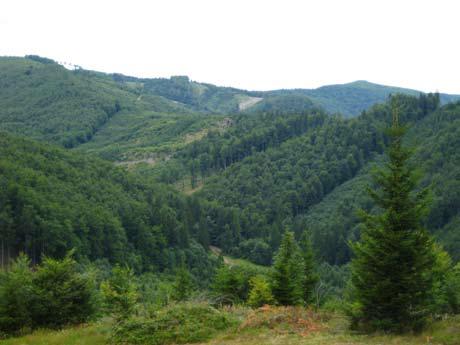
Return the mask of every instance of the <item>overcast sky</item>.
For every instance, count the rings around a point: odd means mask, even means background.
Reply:
[[[460,94],[460,0],[409,1],[375,0],[281,0],[277,1],[201,0],[100,1],[0,0],[0,55],[15,55],[36,54],[79,65],[83,68],[146,77],[168,77],[172,75],[189,75],[193,80],[254,90],[263,90],[283,88],[312,88],[327,84],[342,83],[363,79],[378,83],[413,88],[425,91],[436,91]]]

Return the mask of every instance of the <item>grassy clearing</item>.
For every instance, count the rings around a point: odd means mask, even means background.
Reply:
[[[273,309],[270,316],[265,315],[256,317],[260,322],[248,326],[246,320],[236,332],[228,332],[217,337],[208,342],[199,344],[222,345],[257,345],[261,344],[284,345],[420,345],[424,344],[439,345],[460,345],[460,317],[455,317],[442,321],[437,322],[428,330],[418,335],[386,335],[382,334],[364,335],[354,333],[349,330],[347,321],[342,315],[333,315],[329,318],[319,315],[313,316],[312,321],[301,317],[297,319],[280,311],[278,307]]]
[[[73,327],[57,331],[47,330],[39,330],[25,336],[6,339],[7,340],[0,340],[0,345],[107,345],[107,340],[110,332],[111,324],[109,320],[102,320],[102,321],[88,325]]]
[[[213,339],[197,344],[220,345],[258,345],[262,344],[281,345],[426,345],[460,345],[460,316],[452,317],[435,323],[426,331],[418,335],[386,335],[382,334],[364,335],[354,333],[349,330],[346,318],[340,314],[317,313],[300,308],[278,307],[264,307],[253,311],[247,308],[236,307],[226,309],[225,313],[230,313],[236,319],[240,320],[239,326],[231,327],[227,331],[217,332]],[[38,331],[26,336],[0,341],[0,345],[109,345],[108,341],[111,323],[108,319],[100,322],[85,326],[70,328],[60,331]]]
[[[271,269],[270,267],[256,264],[244,259],[238,258],[236,258],[229,256],[224,255],[223,257],[225,265],[241,267],[251,269],[256,269],[266,273],[269,273]],[[222,253],[221,249],[215,246],[209,246],[209,248],[213,255],[218,256]]]

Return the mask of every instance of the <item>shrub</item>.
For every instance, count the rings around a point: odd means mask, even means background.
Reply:
[[[96,312],[95,286],[91,284],[93,280],[91,274],[82,274],[77,271],[77,264],[71,257],[71,253],[62,260],[56,260],[46,257],[41,264],[36,267],[34,272],[31,268],[29,258],[25,255],[21,254],[13,263],[10,270],[1,273],[0,282],[0,332],[7,334],[14,334],[21,330],[29,330],[40,327],[51,328],[58,328],[68,324],[77,324],[87,321]]]
[[[189,298],[193,290],[193,285],[192,278],[188,270],[183,266],[177,270],[175,280],[173,287],[173,298],[177,301],[184,301]]]
[[[24,328],[30,328],[33,326],[32,321],[32,316],[30,307],[33,301],[32,282],[33,275],[30,269],[30,261],[27,256],[21,254],[13,264],[9,271],[1,272],[0,283],[0,331],[6,333],[14,333]]]
[[[115,266],[112,270],[110,278],[102,283],[101,287],[106,309],[109,313],[113,314],[116,320],[119,321],[127,318],[133,314],[135,310],[138,298],[137,283],[136,285],[133,272],[128,268],[123,268],[119,266]]]
[[[130,318],[120,323],[115,326],[111,340],[113,344],[134,345],[154,345],[179,344],[200,342],[208,340],[218,332],[226,329],[236,324],[236,321],[230,317],[228,313],[218,310],[206,304],[177,304],[166,307],[158,311],[148,318]]]
[[[269,274],[269,271],[256,266],[248,265],[229,266],[223,265],[217,269],[211,287],[217,305],[228,305],[241,303],[247,301],[250,288],[250,280],[254,277],[259,275],[261,276]]]
[[[281,333],[295,333],[304,336],[321,330],[325,327],[323,323],[329,319],[329,315],[315,312],[313,310],[298,306],[269,306],[267,305],[251,311],[244,322],[241,324],[240,329],[250,329],[269,328]]]
[[[38,266],[33,279],[34,296],[35,300],[32,307],[34,325],[38,327],[43,327],[58,328],[68,324],[78,324],[86,321],[94,314],[96,307],[94,301],[94,288],[91,277],[82,274],[77,271],[77,262],[71,258],[72,252],[62,260],[57,260],[49,258],[45,258],[40,266]]]
[[[447,300],[450,307],[450,311],[457,314],[460,314],[460,263],[457,263],[453,268],[448,274],[446,280],[446,290]]]
[[[251,289],[249,293],[248,304],[253,307],[260,307],[266,304],[273,304],[274,300],[271,290],[271,288],[265,277],[259,275],[251,278],[250,283]]]
[[[243,273],[244,273],[239,267],[231,267],[224,265],[217,270],[213,280],[212,289],[215,296],[219,304],[232,304],[240,302],[246,299],[248,287],[247,286],[248,282]]]

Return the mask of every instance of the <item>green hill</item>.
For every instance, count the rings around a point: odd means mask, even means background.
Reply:
[[[106,158],[118,160],[142,159],[157,155],[158,151],[173,150],[175,145],[190,141],[204,129],[219,121],[221,117],[201,116],[190,108],[156,94],[145,94],[140,91],[138,83],[132,82],[121,84],[106,74],[82,70],[70,71],[51,60],[33,56],[26,58],[0,58],[0,129],[71,148],[87,143],[83,151],[96,153]]]
[[[418,96],[421,92],[416,90],[382,85],[372,83],[365,81],[356,81],[350,83],[324,86],[314,89],[281,90],[268,92],[271,95],[295,95],[307,97],[316,105],[322,107],[327,111],[333,113],[340,113],[346,117],[350,117],[358,115],[364,110],[369,109],[372,105],[386,101],[389,95],[400,93],[414,96]],[[460,96],[456,95],[440,94],[442,104],[460,99]]]
[[[73,248],[78,259],[83,262],[101,260],[112,263],[127,264],[139,271],[161,271],[173,269],[184,259],[187,263],[194,262],[194,272],[201,277],[209,277],[210,262],[204,248],[196,242],[198,236],[194,227],[200,220],[200,213],[192,212],[193,203],[166,187],[153,184],[110,163],[96,158],[90,158],[49,145],[19,138],[0,132],[0,202],[1,260],[14,257],[21,251],[26,252],[35,263],[44,255],[63,257],[67,251]]]
[[[121,240],[110,240],[110,243],[125,243],[130,248],[123,260],[132,260],[139,254],[121,215],[113,212],[132,202],[123,197],[144,200],[146,192],[123,195],[122,188],[132,188],[109,176],[126,173],[108,163],[88,156],[99,156],[137,170],[133,178],[146,190],[161,188],[150,183],[153,179],[194,194],[193,203],[200,203],[200,219],[184,221],[182,201],[173,203],[168,197],[161,202],[176,212],[180,224],[203,243],[211,242],[230,254],[247,258],[259,263],[267,263],[279,243],[281,233],[288,227],[299,233],[305,227],[311,228],[319,256],[330,263],[341,264],[349,260],[349,249],[345,242],[359,235],[359,222],[354,213],[357,207],[368,207],[368,201],[362,192],[369,179],[369,170],[376,163],[388,143],[382,129],[388,121],[388,104],[371,105],[386,100],[389,94],[400,93],[405,119],[412,127],[406,140],[417,147],[414,164],[426,170],[425,184],[432,183],[434,190],[433,208],[426,224],[439,237],[454,256],[458,258],[458,237],[455,231],[459,224],[458,177],[458,104],[438,105],[459,97],[446,95],[420,95],[417,91],[383,86],[361,81],[309,90],[304,89],[254,92],[194,82],[185,77],[149,79],[80,70],[70,71],[48,59],[33,56],[25,58],[0,58],[0,128],[11,133],[72,148],[73,153],[31,142],[32,153],[26,149],[27,141],[6,135],[3,162],[10,176],[5,183],[22,181],[32,194],[38,192],[40,198],[33,205],[58,198],[55,204],[68,205],[63,217],[73,225],[58,225],[59,233],[65,235],[56,254],[72,246],[82,246],[82,253],[91,259],[108,256],[117,261],[122,260],[115,253],[96,254],[81,241],[86,236],[73,234],[79,215],[67,212],[78,208],[90,211],[92,198],[107,210],[108,223],[118,222],[111,233],[120,235]],[[41,184],[29,181],[28,172],[46,176],[61,176],[58,170],[44,173],[43,161],[55,168],[61,165],[76,178],[66,177],[45,193]],[[108,197],[121,203],[107,204],[99,194],[105,183],[110,183]],[[144,214],[133,227],[138,231],[146,223]],[[174,198],[182,198],[168,189],[158,193]],[[66,200],[61,190],[70,190],[72,197]],[[75,206],[73,197],[84,201],[81,207]],[[330,116],[327,112],[340,112],[343,116]],[[5,191],[9,201],[16,196]],[[19,243],[29,243],[25,234]],[[93,187],[82,183],[84,179],[92,182]],[[56,214],[53,219],[64,221]]]
[[[324,86],[314,89],[291,89],[267,91],[250,91],[226,87],[219,87],[214,85],[192,81],[187,76],[176,76],[169,79],[162,78],[152,79],[146,79],[114,75],[114,79],[123,84],[136,83],[140,85],[143,93],[159,95],[192,108],[196,111],[225,114],[242,112],[246,113],[269,112],[281,112],[285,113],[305,111],[315,107],[320,107],[331,113],[340,113],[346,117],[356,116],[376,103],[384,102],[390,94],[395,94],[399,93],[416,96],[420,94],[420,91],[404,88],[381,85],[364,81],[356,81],[350,83]],[[458,95],[441,94],[441,103],[445,104],[460,99]]]
[[[322,259],[334,264],[346,263],[350,256],[347,241],[355,239],[359,234],[359,220],[355,212],[359,207],[368,208],[370,204],[365,192],[365,187],[370,181],[369,174],[372,166],[379,163],[381,154],[388,143],[383,129],[390,120],[388,104],[382,104],[353,119],[346,119],[330,117],[323,118],[306,114],[304,120],[310,124],[321,119],[315,126],[305,126],[303,131],[285,137],[274,144],[258,146],[258,142],[269,143],[277,137],[277,132],[256,130],[248,136],[240,130],[232,139],[231,131],[217,138],[195,143],[193,152],[185,153],[184,157],[195,157],[192,162],[211,162],[211,171],[203,170],[204,186],[195,195],[204,199],[238,211],[240,231],[237,236],[229,229],[217,234],[210,233],[215,243],[231,254],[251,257],[255,247],[259,248],[259,258],[267,256],[262,252],[277,249],[281,232],[287,227],[300,234],[306,227],[312,231],[315,248]],[[460,213],[458,153],[460,148],[459,122],[460,104],[449,104],[438,108],[436,95],[415,97],[399,95],[404,120],[411,128],[407,136],[407,143],[416,147],[413,164],[424,171],[423,185],[431,185],[433,189],[433,203],[426,223],[455,258],[459,258],[459,241],[456,230]],[[246,137],[247,154],[237,149]],[[226,166],[217,166],[212,164],[222,164],[222,152],[227,152]],[[286,126],[286,133],[303,126]],[[294,120],[295,116],[283,116],[283,121]],[[278,129],[282,122],[275,122]]]
[[[345,116],[354,116],[375,103],[384,101],[390,93],[400,92],[416,95],[417,91],[373,84],[363,81],[340,85],[333,85],[310,90],[304,89],[255,92],[195,82],[186,77],[159,78],[155,79],[129,77],[118,74],[111,75],[79,69],[71,71],[49,59],[33,56],[24,58],[0,57],[0,129],[36,139],[58,144],[68,148],[76,147],[81,152],[93,153],[105,158],[132,164],[139,162],[157,162],[169,158],[174,152],[190,143],[201,138],[210,130],[222,128],[222,123],[229,123],[226,116],[241,113],[245,114],[274,113],[283,114],[307,112],[320,107],[331,113],[339,112]],[[457,96],[441,95],[441,101],[455,100]]]

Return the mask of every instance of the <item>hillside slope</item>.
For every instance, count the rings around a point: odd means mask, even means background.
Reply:
[[[329,112],[340,112],[346,117],[356,115],[376,102],[383,102],[390,93],[400,92],[417,95],[418,91],[383,86],[362,81],[347,84],[326,86],[316,89],[280,90],[260,92],[242,90],[195,82],[186,77],[158,78],[154,79],[129,77],[117,74],[111,75],[79,69],[71,71],[49,59],[32,56],[24,58],[0,57],[0,129],[36,139],[58,144],[68,148],[77,147],[80,152],[90,152],[111,160],[129,162],[144,161],[150,162],[165,159],[191,141],[199,140],[210,130],[221,127],[220,123],[229,115],[267,113],[287,114],[308,112],[320,107]],[[454,100],[457,96],[441,95],[441,101]]]
[[[329,118],[318,126],[286,140],[280,144],[260,151],[254,151],[249,156],[230,164],[223,170],[206,178],[204,186],[196,195],[212,202],[238,210],[240,226],[239,235],[223,232],[218,235],[210,234],[215,244],[235,255],[252,256],[255,250],[260,252],[255,257],[267,257],[263,252],[276,249],[282,232],[287,228],[299,233],[306,228],[310,228],[319,257],[334,264],[344,264],[351,258],[347,242],[359,236],[359,220],[355,214],[359,207],[369,208],[370,204],[364,189],[371,181],[369,176],[372,166],[379,163],[388,140],[383,131],[390,118],[389,104],[382,104],[373,107],[370,111],[354,119]],[[458,158],[460,148],[458,140],[460,105],[451,104],[438,108],[436,95],[414,97],[399,95],[402,118],[412,128],[407,135],[407,144],[417,147],[412,164],[424,171],[425,177],[421,185],[432,185],[434,197],[431,211],[426,225],[441,241],[455,258],[459,257],[457,228],[460,209],[458,177],[460,172]]]
[[[79,261],[105,260],[111,263],[127,264],[139,271],[161,271],[173,268],[184,259],[188,262],[194,262],[195,272],[201,277],[209,273],[210,263],[204,248],[196,242],[197,235],[193,227],[200,221],[199,214],[191,212],[192,204],[169,188],[144,181],[139,177],[100,159],[90,158],[49,145],[19,138],[0,132],[0,225],[1,237],[0,256],[2,264],[22,251],[27,253],[35,263],[44,255],[61,258],[73,247]]]
[[[225,114],[243,112],[247,113],[266,112],[279,112],[288,113],[305,111],[315,107],[320,107],[331,113],[340,113],[346,117],[356,116],[376,103],[384,102],[390,94],[402,93],[407,95],[418,96],[420,91],[404,88],[381,85],[364,81],[356,81],[350,83],[324,86],[314,89],[292,89],[265,91],[250,91],[227,87],[220,87],[210,84],[191,81],[187,76],[176,76],[169,79],[161,78],[151,79],[128,77],[114,74],[114,79],[122,84],[136,83],[145,94],[155,94],[188,106],[198,111]],[[460,99],[459,95],[440,94],[441,102],[443,104]]]
[[[378,103],[385,102],[390,94],[403,94],[417,96],[422,92],[411,89],[376,84],[362,80],[344,84],[328,85],[313,89],[280,90],[268,92],[268,94],[281,96],[294,95],[307,97],[315,104],[332,113],[340,113],[347,117],[357,116],[363,111]],[[456,95],[440,94],[441,103],[443,104],[459,100],[460,96]]]
[[[187,136],[194,135],[222,119],[210,116],[199,116],[191,108],[155,94],[143,94],[136,83],[119,84],[106,74],[82,70],[70,71],[51,60],[34,56],[26,58],[0,58],[0,129],[20,135],[61,145],[67,148],[78,147],[81,151],[94,153],[113,160],[130,160],[153,156],[158,151],[173,150],[175,145],[183,144]],[[86,147],[79,147],[86,143]]]

